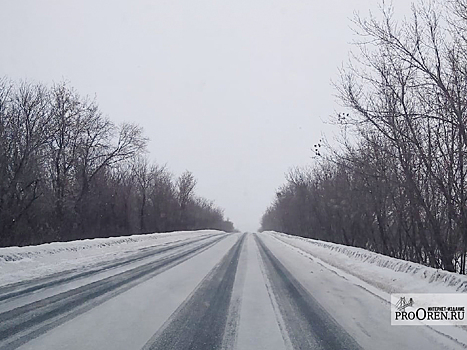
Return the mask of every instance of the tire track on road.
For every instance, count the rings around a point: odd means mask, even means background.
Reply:
[[[0,349],[13,349],[44,333],[60,324],[85,312],[113,297],[185,261],[207,249],[226,237],[222,236],[211,241],[199,244],[194,247],[120,273],[66,292],[61,293],[0,314]]]
[[[321,350],[357,350],[362,348],[358,344],[315,299],[273,254],[256,234],[254,234],[273,292],[276,299],[278,307],[285,324],[287,335],[295,350],[308,350],[312,349]]]
[[[5,302],[17,297],[21,297],[33,292],[43,289],[53,287],[76,280],[87,277],[112,269],[130,264],[135,262],[140,261],[152,256],[204,240],[211,238],[209,237],[203,237],[186,242],[171,244],[165,247],[153,248],[147,248],[149,251],[140,252],[124,258],[117,259],[111,262],[101,263],[95,265],[89,268],[87,271],[81,272],[75,269],[53,274],[43,278],[14,283],[0,288],[0,302]]]
[[[142,350],[198,350],[221,349],[223,342],[232,294],[233,287],[236,275],[240,254],[247,234],[243,234],[221,261],[203,280],[188,299],[182,304],[162,327],[144,346]]]

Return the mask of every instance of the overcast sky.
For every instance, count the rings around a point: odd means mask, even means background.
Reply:
[[[238,0],[232,1],[178,0],[78,0],[2,0],[0,15],[0,75],[16,80],[24,79],[49,84],[66,80],[82,95],[95,96],[103,114],[117,123],[129,121],[142,125],[149,139],[150,160],[167,165],[176,176],[188,168],[198,180],[197,193],[216,202],[240,230],[257,230],[261,216],[274,197],[277,188],[284,183],[284,174],[292,167],[312,164],[313,146],[323,135],[332,139],[333,128],[325,122],[340,108],[335,99],[331,80],[338,78],[338,69],[346,60],[354,38],[350,21],[355,11],[363,15],[377,8],[378,0]],[[396,9],[407,5],[408,1],[394,0]]]

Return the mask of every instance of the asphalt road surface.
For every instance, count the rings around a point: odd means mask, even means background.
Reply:
[[[208,349],[327,349],[331,350],[354,349],[450,349],[463,348],[453,339],[442,339],[437,335],[419,327],[394,328],[389,325],[389,307],[388,303],[326,269],[318,263],[267,234],[222,234],[176,242],[162,247],[143,249],[131,256],[84,269],[78,269],[0,288],[0,349]]]

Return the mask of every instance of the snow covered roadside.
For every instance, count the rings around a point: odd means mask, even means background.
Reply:
[[[460,293],[467,292],[467,276],[464,276],[389,257],[359,248],[321,241],[289,235],[272,231],[263,232],[293,248],[299,253],[318,263],[323,267],[355,285],[364,289],[383,300],[387,301],[389,306],[391,293]],[[455,339],[467,349],[467,326],[428,326],[435,332],[447,338]]]
[[[289,235],[272,231],[268,233],[280,240],[304,251],[341,270],[353,275],[387,293],[462,293],[467,292],[467,276],[457,274],[386,256],[360,248],[348,246]]]
[[[118,258],[129,256],[145,248],[161,246],[186,240],[225,234],[224,232],[213,230],[201,230],[199,231],[184,231],[115,237],[90,239],[65,242],[57,242],[33,246],[0,248],[0,286],[45,276],[59,272],[76,269],[81,269],[100,263],[108,262]]]

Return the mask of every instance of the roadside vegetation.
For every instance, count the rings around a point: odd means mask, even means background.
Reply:
[[[166,167],[150,163],[146,156],[146,139],[141,128],[136,125],[126,123],[118,126],[102,115],[95,101],[80,97],[77,92],[65,84],[59,84],[51,87],[25,82],[16,84],[3,77],[0,81],[0,246],[25,245],[48,242],[152,232],[161,232],[177,230],[216,229],[230,231],[234,229],[233,224],[224,218],[223,212],[210,201],[195,195],[196,178],[188,170],[176,179]]]
[[[467,244],[467,4],[465,0],[449,1],[425,1],[413,6],[412,15],[402,20],[397,20],[391,7],[383,5],[379,16],[355,17],[354,24],[360,39],[347,65],[341,70],[341,80],[335,84],[344,111],[336,116],[335,122],[341,126],[343,136],[339,147],[330,147],[323,141],[315,145],[316,162],[314,168],[294,169],[288,173],[286,182],[277,192],[277,196],[262,218],[262,230],[272,230],[364,248],[394,257],[465,274]]]

